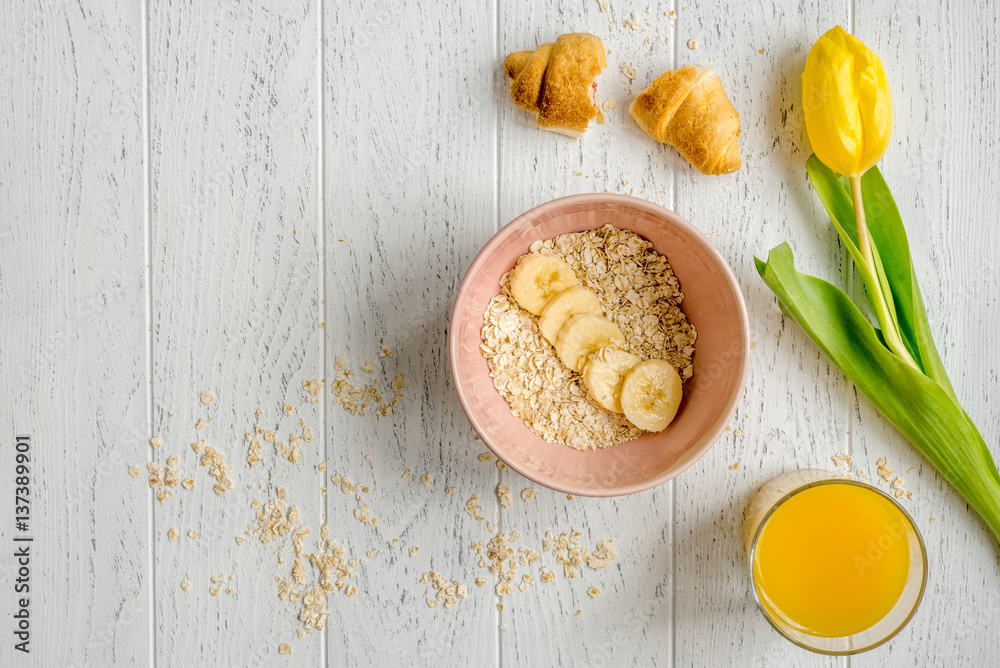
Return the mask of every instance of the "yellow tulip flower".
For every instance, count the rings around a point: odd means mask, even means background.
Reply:
[[[904,343],[900,331],[891,287],[882,280],[881,263],[866,221],[861,178],[884,154],[889,144],[892,128],[892,104],[885,72],[878,56],[840,26],[836,26],[820,37],[810,50],[802,76],[805,123],[810,142],[818,159],[833,171],[848,178],[857,229],[857,248],[862,277],[872,299],[875,312],[888,347],[907,364],[919,368]]]
[[[859,40],[837,25],[819,38],[810,51],[802,76],[805,123],[811,145],[818,158],[835,172],[851,177],[860,176],[876,163],[886,151],[892,131],[892,104],[887,80],[880,58]]]

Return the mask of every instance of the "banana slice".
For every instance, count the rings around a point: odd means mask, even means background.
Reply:
[[[539,253],[529,253],[520,258],[510,277],[510,287],[512,295],[518,304],[534,315],[539,315],[543,309],[554,296],[579,284],[577,277],[571,266],[556,257]]]
[[[541,334],[551,343],[555,343],[561,328],[573,315],[584,314],[604,315],[603,307],[595,294],[580,285],[569,289],[553,297],[541,312],[540,318],[538,323]]]
[[[654,432],[661,431],[668,426],[676,414],[683,395],[682,382],[677,372],[668,361],[657,359],[651,359],[636,364],[626,376],[622,385],[620,400],[623,411],[627,419],[641,429]]]
[[[619,413],[623,412],[620,398],[623,381],[631,368],[640,362],[640,358],[626,351],[611,347],[606,347],[590,356],[582,373],[583,381],[590,395],[598,405],[608,410]]]
[[[582,372],[590,355],[608,346],[622,346],[626,343],[624,336],[618,327],[608,319],[600,315],[588,314],[579,314],[571,317],[559,332],[555,345],[556,353],[565,366],[577,372]]]

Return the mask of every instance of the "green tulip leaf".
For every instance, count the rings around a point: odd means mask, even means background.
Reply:
[[[776,296],[782,311],[796,322],[828,357],[962,495],[984,520],[996,538],[1000,541],[1000,475],[988,447],[977,429],[947,387],[904,362],[887,348],[872,325],[845,293],[826,281],[800,273],[795,268],[791,248],[785,243],[773,249],[765,262],[755,258],[758,272]],[[888,260],[886,275],[905,284],[897,269],[899,259],[888,247],[880,249]],[[911,315],[926,319],[911,272]],[[906,266],[910,266],[907,249]],[[883,225],[883,239],[887,228]]]
[[[806,165],[808,176],[825,207],[839,235],[854,260],[855,267],[861,273],[866,285],[888,286],[890,317],[897,326],[907,349],[920,366],[924,373],[937,382],[957,402],[957,398],[936,348],[910,255],[907,237],[898,209],[886,183],[877,167],[871,169],[860,179],[868,228],[873,244],[879,276],[873,283],[868,280],[870,272],[860,256],[851,194],[843,180],[812,154]]]

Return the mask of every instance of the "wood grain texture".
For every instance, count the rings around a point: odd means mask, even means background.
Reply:
[[[612,12],[602,13],[597,2],[562,5],[509,2],[501,4],[499,48],[494,72],[500,107],[500,226],[526,210],[552,198],[584,192],[625,192],[671,207],[674,195],[674,170],[682,167],[644,135],[628,114],[627,106],[655,75],[673,63],[673,32],[667,12],[673,9],[672,3],[612,4]],[[599,540],[613,538],[619,558],[601,572],[583,569],[578,579],[568,579],[548,554],[542,562],[558,571],[558,580],[507,600],[500,619],[510,630],[500,635],[503,665],[636,666],[671,663],[674,651],[675,564],[673,514],[675,505],[673,485],[619,499],[574,499],[546,490],[528,506],[516,495],[530,483],[508,470],[501,478],[515,492],[515,504],[502,518],[506,530],[516,525],[537,550],[546,531],[581,531],[583,544],[592,550]],[[601,37],[609,51],[607,69],[597,78],[599,100],[616,100],[619,105],[606,112],[606,125],[593,124],[580,141],[537,129],[534,117],[512,104],[500,62],[507,53],[551,42],[562,32],[590,32]],[[632,82],[619,69],[623,62],[635,67],[637,76]],[[594,585],[602,592],[593,600],[585,592]],[[637,30],[624,25],[636,11]]]
[[[302,380],[322,377],[322,345],[317,170],[316,7],[309,1],[236,6],[181,2],[151,4],[149,17],[152,210],[154,432],[166,441],[154,457],[180,456],[185,477],[192,476],[198,486],[154,508],[156,665],[257,665],[278,660],[278,644],[293,637],[298,621],[278,599],[274,579],[278,565],[271,549],[252,538],[243,546],[235,544],[255,512],[249,507],[254,498],[270,499],[283,486],[316,536],[322,517],[319,464],[323,457],[322,405],[301,406]],[[263,467],[248,468],[243,434],[258,424],[276,430],[283,441],[300,417],[317,433],[296,466],[283,462],[265,442]],[[188,444],[199,439],[223,452],[233,467],[234,488],[223,498],[212,493],[213,481]],[[314,665],[321,662],[321,642],[302,642],[295,645],[295,660]],[[211,576],[234,573],[236,594],[210,596]],[[299,407],[293,419],[280,414],[285,401]],[[206,407],[198,399],[205,388],[213,392],[216,400]],[[171,526],[181,530],[177,543],[166,539]],[[214,420],[200,431],[194,428],[199,417]],[[189,592],[179,586],[187,577],[193,581]],[[186,536],[189,529],[201,532],[197,541]]]
[[[837,281],[843,278],[843,262],[836,237],[819,202],[808,186],[803,164],[810,153],[802,120],[800,75],[810,46],[823,31],[848,18],[844,7],[811,2],[795,9],[779,3],[763,3],[752,11],[724,11],[711,2],[696,2],[678,12],[678,63],[697,62],[714,65],[741,116],[743,168],[728,177],[708,178],[687,167],[678,171],[677,211],[707,233],[730,263],[747,299],[753,350],[747,388],[732,427],[697,465],[677,480],[677,665],[834,665],[839,662],[799,650],[780,638],[757,612],[750,588],[743,542],[743,512],[756,488],[779,473],[793,467],[831,468],[830,455],[847,450],[848,415],[852,402],[842,375],[795,325],[783,318],[753,265],[753,255],[764,258],[770,249],[786,240],[791,243],[799,269]],[[696,51],[686,46],[691,39],[699,41]]]
[[[1,513],[4,639],[0,646],[1,665],[134,665],[146,659],[148,644],[146,537],[146,492],[141,485],[124,485],[128,463],[142,460],[147,409],[141,114],[140,11],[135,3],[107,2],[95,7],[54,3],[5,5],[0,12],[6,38],[0,42],[0,86],[4,90],[0,126],[0,236],[0,318],[4,324],[0,351]],[[33,442],[31,470],[31,589],[28,594],[32,631],[29,656],[13,650],[14,583],[14,435],[30,434]]]
[[[1000,418],[990,412],[1000,366],[990,335],[1000,326],[993,203],[999,198],[998,149],[998,10],[985,2],[883,7],[873,2],[725,5],[713,2],[599,2],[400,4],[306,0],[210,4],[181,0],[149,4],[146,26],[138,4],[103,1],[0,9],[0,83],[8,93],[0,110],[0,318],[0,439],[30,431],[36,453],[36,653],[26,663],[0,643],[0,665],[373,665],[979,666],[995,664],[992,631],[1000,622],[997,548],[972,511],[777,308],[751,261],[788,239],[801,269],[845,286],[854,273],[803,171],[809,148],[802,123],[800,72],[811,43],[838,22],[881,54],[895,97],[894,143],[881,164],[903,214],[934,331],[959,395],[996,454]],[[528,504],[519,495],[531,483],[488,462],[454,395],[444,346],[452,300],[468,263],[498,227],[533,206],[561,195],[607,191],[629,193],[674,209],[709,236],[732,265],[749,304],[753,350],[747,391],[729,430],[703,459],[674,482],[628,499],[571,499],[546,489]],[[863,657],[835,661],[796,649],[771,630],[752,604],[742,544],[742,511],[759,484],[793,467],[831,468],[830,455],[851,452],[856,470],[887,456],[915,496],[908,506],[927,540],[931,575],[922,609],[897,639]],[[687,63],[714,65],[741,117],[743,168],[729,177],[702,177],[671,148],[655,144],[628,118],[627,105],[661,71]],[[276,597],[277,554],[252,539],[240,547],[254,498],[268,498],[280,485],[317,535],[320,522],[359,560],[358,596],[332,595],[327,632],[296,639],[296,614]],[[572,31],[596,33],[610,50],[597,97],[619,102],[581,141],[545,132],[510,102],[501,58]],[[585,547],[613,537],[619,558],[603,571],[583,574],[559,579],[501,599],[473,581],[487,574],[468,545],[491,534],[463,510],[476,493],[484,516],[538,551],[546,531],[580,530]],[[400,372],[404,394],[389,417],[350,415],[331,401],[340,354],[346,355],[355,382],[378,381],[385,396]],[[263,468],[248,468],[243,434],[258,424],[285,439],[300,417],[316,434],[295,466],[278,459],[265,442]],[[197,485],[159,506],[125,468],[172,455]],[[228,456],[236,487],[220,498],[188,444],[202,438]],[[426,606],[434,590],[419,580],[430,569],[465,584],[470,594],[452,609]],[[352,514],[360,502],[329,483],[335,472],[372,487],[363,497],[380,524],[364,526]],[[11,497],[0,495],[0,543],[10,545]],[[232,572],[236,594],[210,595],[210,577]],[[305,403],[301,382],[325,378],[321,404]],[[143,222],[144,174],[151,180],[149,247]],[[499,481],[511,487],[513,506],[501,509],[493,491]],[[2,448],[0,479],[9,480],[12,460]],[[148,79],[143,79],[142,35],[148,30]],[[0,559],[0,581],[7,587],[12,563]],[[204,388],[216,394],[210,406],[198,401]],[[295,418],[280,416],[285,402],[296,405]]]
[[[994,257],[1000,240],[994,204],[1000,197],[1000,172],[997,161],[999,127],[996,114],[983,111],[1000,107],[1000,85],[995,74],[1000,26],[986,4],[940,2],[891,12],[877,5],[857,8],[854,32],[880,54],[890,82],[894,105],[894,140],[880,166],[900,209],[938,348],[964,408],[979,428],[995,459],[1000,457],[1000,415],[990,408],[995,399],[1000,356],[990,334],[1000,326],[995,287],[1000,279]],[[888,646],[854,660],[856,666],[898,665],[974,666],[996,664],[996,648],[985,638],[1000,625],[1000,561],[994,538],[956,492],[875,410],[865,397],[860,397],[851,428],[854,458],[870,468],[881,457],[887,457],[915,497],[906,505],[923,534],[928,549],[929,575],[925,597],[913,622]]]
[[[487,537],[485,527],[464,514],[465,501],[477,492],[484,516],[494,517],[496,468],[475,459],[486,448],[476,441],[452,387],[445,340],[452,301],[466,267],[495,230],[496,103],[491,83],[495,64],[495,11],[489,4],[442,7],[408,4],[392,8],[354,1],[327,3],[324,25],[325,124],[325,173],[327,380],[332,383],[336,355],[346,354],[359,384],[374,376],[359,371],[365,360],[372,360],[384,389],[398,373],[404,374],[403,397],[389,417],[351,415],[335,405],[328,418],[330,468],[376,484],[368,498],[381,525],[367,528],[353,518],[354,498],[331,491],[327,508],[331,532],[358,552],[374,550],[359,582],[360,593],[355,599],[331,598],[331,628],[327,641],[329,665],[497,665],[498,618],[492,590],[475,587],[473,578],[484,574],[469,543]],[[430,569],[467,586],[470,594],[450,609],[426,606],[434,590],[418,581]],[[379,357],[383,345],[395,352],[391,357]],[[426,486],[418,479],[427,472],[431,477]]]

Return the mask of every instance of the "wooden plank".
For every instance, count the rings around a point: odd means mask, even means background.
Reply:
[[[667,13],[674,8],[670,2],[630,4],[612,2],[612,12],[601,12],[598,2],[577,3],[569,7],[532,3],[509,2],[501,4],[501,38],[494,68],[500,107],[500,226],[535,205],[554,198],[584,192],[626,192],[673,208],[675,162],[642,133],[628,114],[628,105],[656,73],[670,68],[673,56],[673,33]],[[505,599],[500,621],[510,630],[500,635],[503,665],[667,665],[673,657],[674,557],[673,484],[629,497],[613,499],[573,499],[544,488],[532,504],[524,504],[518,494],[531,483],[508,471],[499,478],[515,492],[514,506],[503,514],[505,531],[516,525],[528,546],[541,551],[544,533],[580,530],[583,544],[592,550],[600,540],[613,539],[619,558],[599,573],[585,568],[578,579],[568,579],[549,554],[541,562],[558,572],[557,580]],[[600,36],[608,50],[608,67],[598,78],[597,98],[619,103],[606,111],[605,125],[593,124],[581,140],[573,140],[538,129],[532,116],[511,103],[501,61],[509,52],[537,47],[565,32],[588,32]],[[636,69],[634,82],[622,72],[623,63]],[[585,594],[592,585],[601,591],[596,599]]]
[[[856,8],[856,34],[880,55],[890,81],[894,111],[893,142],[880,165],[902,214],[935,338],[957,393],[997,458],[1000,417],[992,409],[1000,358],[988,333],[1000,328],[1000,316],[994,295],[999,278],[994,257],[1000,238],[995,226],[995,202],[1000,196],[1000,174],[995,159],[1000,129],[994,110],[1000,105],[1000,88],[995,75],[1000,58],[996,48],[1000,35],[994,6],[979,2],[956,6],[943,2],[892,11],[875,3],[863,3]],[[910,625],[890,645],[855,660],[855,665],[915,665],[932,657],[937,665],[987,665],[995,662],[996,651],[990,631],[1000,625],[1000,585],[996,541],[950,485],[861,396],[852,428],[856,465],[871,467],[884,456],[915,497],[906,505],[923,534],[928,549],[929,575],[925,598]]]
[[[801,118],[801,68],[814,36],[844,17],[843,9],[812,1],[791,9],[771,2],[733,12],[721,10],[714,2],[695,2],[677,7],[675,46],[677,66],[690,63],[714,66],[741,118],[743,167],[731,176],[708,177],[691,168],[670,148],[659,147],[657,159],[676,168],[676,210],[710,237],[731,265],[743,289],[751,319],[751,367],[745,395],[728,431],[701,461],[676,480],[676,560],[674,624],[676,665],[736,665],[754,661],[767,665],[831,665],[837,662],[798,650],[775,634],[756,610],[749,583],[743,541],[743,512],[755,490],[774,475],[793,467],[829,467],[829,456],[846,448],[847,393],[839,374],[796,327],[784,320],[754,269],[753,254],[762,257],[773,247],[788,239],[801,269],[836,278],[841,273],[835,233],[823,223],[821,206],[810,194],[803,169],[808,147]]]
[[[182,490],[155,511],[156,651],[158,665],[255,665],[277,661],[279,643],[291,641],[296,663],[319,665],[323,643],[316,636],[295,643],[296,613],[277,597],[275,574],[288,574],[293,554],[286,544],[280,569],[272,549],[252,537],[242,546],[235,541],[253,517],[252,500],[273,498],[277,487],[285,488],[316,538],[322,518],[319,463],[323,460],[322,406],[302,403],[302,380],[322,377],[321,233],[317,213],[317,7],[307,0],[232,7],[191,2],[155,3],[149,15],[152,212],[154,430],[165,442],[154,454],[161,460],[178,453],[184,475],[197,481],[194,491]],[[275,430],[284,442],[298,418],[311,426],[317,437],[302,446],[303,458],[293,466],[277,456],[269,443],[263,443],[263,466],[250,469],[243,434],[256,425]],[[188,444],[201,438],[226,455],[235,485],[223,498],[213,494],[213,481]],[[234,594],[211,595],[211,577],[235,573]],[[297,407],[291,419],[280,414],[286,401]],[[206,389],[214,392],[214,403],[201,404],[200,395]],[[170,527],[181,531],[176,543],[166,538]],[[201,431],[194,428],[198,418],[213,418]],[[182,591],[181,582],[191,578],[191,590]],[[189,529],[200,532],[198,540],[187,537]]]
[[[711,3],[614,3],[607,14],[592,0],[561,7],[507,1],[482,9],[301,2],[218,8],[178,0],[149,6],[152,286],[145,280],[142,7],[110,1],[0,11],[11,38],[0,45],[0,81],[10,93],[0,124],[0,221],[0,314],[8,325],[0,354],[0,433],[31,432],[35,447],[35,652],[27,664],[2,645],[2,665],[275,664],[278,644],[289,640],[297,664],[581,665],[842,665],[795,649],[772,632],[752,605],[741,539],[742,510],[759,483],[796,465],[830,468],[830,454],[853,451],[856,469],[887,456],[915,496],[909,505],[930,547],[931,580],[922,610],[896,641],[849,663],[989,665],[991,630],[1000,622],[994,541],[954,492],[776,309],[750,260],[787,238],[802,269],[842,284],[852,279],[842,250],[803,174],[808,147],[801,121],[799,72],[816,36],[839,21],[879,51],[894,86],[896,141],[881,164],[904,214],[935,332],[959,394],[991,445],[1000,426],[989,410],[999,363],[984,333],[995,330],[992,203],[997,197],[997,120],[982,111],[997,108],[997,25],[988,6],[912,8],[807,4],[792,11],[768,2],[732,15]],[[748,298],[755,346],[748,390],[730,431],[705,458],[673,484],[622,500],[574,499],[544,489],[530,505],[518,497],[528,482],[487,462],[453,394],[444,347],[451,300],[468,262],[496,228],[533,205],[562,195],[603,190],[631,193],[674,208],[709,235],[732,264]],[[629,102],[660,71],[689,61],[715,65],[742,117],[744,168],[730,177],[704,178],[669,148],[652,144],[626,115]],[[296,640],[296,614],[275,596],[276,557],[268,547],[234,542],[252,516],[251,500],[284,486],[314,532],[322,521],[362,564],[356,597],[332,596],[328,634]],[[612,50],[597,93],[620,104],[580,142],[545,133],[508,99],[501,58],[569,31],[595,32]],[[486,516],[522,533],[520,544],[539,550],[545,530],[580,529],[586,546],[613,537],[620,556],[611,567],[500,599],[472,582],[484,573],[468,544],[490,534],[462,510],[474,492]],[[297,465],[282,463],[265,443],[265,467],[248,469],[243,435],[262,408],[261,426],[292,430],[295,418],[278,418],[287,401],[317,434]],[[385,395],[400,372],[404,394],[389,417],[349,415],[330,401],[340,353],[360,379],[378,379]],[[152,507],[145,478],[128,478],[126,467],[172,454],[198,486]],[[188,446],[199,437],[226,453],[237,485],[220,499]],[[451,609],[426,607],[433,590],[419,580],[430,569],[465,583],[470,595]],[[355,521],[356,500],[329,483],[335,471],[364,482],[377,528]],[[303,379],[326,377],[322,405],[302,402]],[[235,594],[209,594],[211,576],[235,572]],[[498,481],[511,486],[515,504],[501,512],[492,493]],[[2,454],[0,479],[11,479],[12,459]],[[0,496],[0,518],[12,515],[11,498]],[[153,415],[146,349],[151,335]],[[151,511],[154,562],[146,564]],[[622,62],[637,68],[634,82],[622,76]],[[198,401],[203,388],[215,392],[212,405]],[[160,450],[147,447],[152,434],[165,438]]]
[[[0,650],[0,664],[22,666],[142,664],[148,660],[147,489],[126,474],[128,464],[143,461],[146,441],[148,394],[146,357],[143,201],[141,18],[138,4],[110,1],[80,6],[57,3],[3,5],[0,21],[9,37],[0,42],[0,84],[5,92],[0,127],[4,155],[0,160],[0,316],[5,326],[0,355],[0,431],[4,442],[0,458],[3,564],[5,634]],[[29,602],[32,634],[28,656],[13,649],[14,590],[14,436],[28,433],[32,439],[29,531],[18,536],[32,535]]]
[[[353,554],[373,552],[358,581],[357,598],[332,597],[328,650],[329,664],[494,665],[497,661],[497,616],[491,591],[479,590],[472,582],[482,572],[469,545],[486,531],[465,514],[463,505],[478,492],[485,516],[493,516],[495,468],[475,460],[481,450],[455,396],[446,355],[446,333],[452,300],[465,269],[495,227],[495,9],[490,6],[382,5],[351,1],[327,4],[324,22],[326,291],[327,382],[336,378],[336,356],[345,354],[355,383],[366,384],[376,377],[388,400],[395,394],[388,389],[397,373],[403,373],[403,395],[390,416],[354,415],[335,405],[328,419],[330,469],[376,485],[365,497],[381,524],[367,527],[354,519],[355,498],[331,490],[327,508],[331,534],[349,545]],[[434,590],[419,580],[429,569],[466,585],[470,594],[451,609],[427,607]],[[366,359],[374,362],[374,375],[360,371]],[[383,344],[395,353],[390,357],[380,357]],[[418,480],[426,471],[431,477],[426,486]],[[416,545],[421,551],[411,559],[408,550]]]

